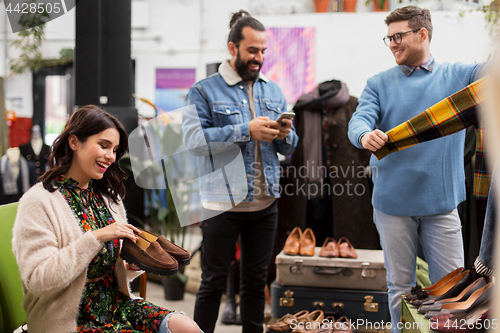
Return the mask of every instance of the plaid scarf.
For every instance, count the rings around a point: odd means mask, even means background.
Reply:
[[[393,152],[399,151],[420,143],[456,133],[470,126],[474,126],[476,134],[476,158],[474,172],[474,196],[478,198],[487,198],[488,196],[491,179],[491,174],[487,172],[483,149],[483,129],[481,124],[478,120],[478,107],[485,99],[485,77],[473,83],[447,98],[439,102],[418,115],[388,131],[388,140],[384,147],[373,153],[379,160]]]

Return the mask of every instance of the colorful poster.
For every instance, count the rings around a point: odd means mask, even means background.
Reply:
[[[278,28],[267,28],[267,46],[266,57],[261,71],[271,80],[278,84],[286,96],[288,103],[294,104],[300,96],[304,93],[310,92],[316,86],[315,71],[315,28],[310,27],[306,28],[302,27],[282,27]]]
[[[165,111],[170,111],[175,110],[183,106],[184,99],[190,87],[196,82],[195,69],[189,68],[171,68],[169,69],[156,69],[156,84],[155,105]]]

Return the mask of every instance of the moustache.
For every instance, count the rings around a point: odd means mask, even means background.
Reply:
[[[263,63],[261,63],[255,60],[251,60],[247,62],[247,66],[250,64],[254,64],[259,66],[259,70],[261,68]]]

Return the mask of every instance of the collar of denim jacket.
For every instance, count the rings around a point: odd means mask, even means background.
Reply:
[[[222,77],[227,84],[231,86],[238,84],[238,83],[243,81],[234,68],[230,65],[230,61],[228,60],[224,60],[226,61],[223,61],[219,68],[219,72]],[[269,83],[269,79],[261,72],[259,72],[259,79]]]

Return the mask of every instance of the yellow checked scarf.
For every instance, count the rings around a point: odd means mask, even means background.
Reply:
[[[434,105],[428,109],[407,121],[386,132],[388,139],[384,147],[373,153],[379,160],[393,152],[399,151],[420,143],[442,137],[459,132],[469,126],[474,125],[476,130],[476,158],[474,174],[474,195],[479,198],[487,198],[489,191],[489,187],[491,180],[491,175],[487,172],[484,159],[483,146],[483,130],[479,123],[477,115],[479,106],[486,98],[485,88],[486,78],[474,82],[468,86]]]

